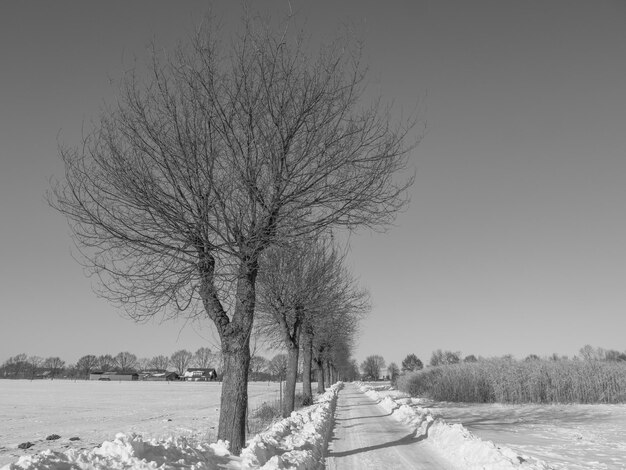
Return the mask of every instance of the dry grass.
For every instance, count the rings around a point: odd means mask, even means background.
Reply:
[[[553,361],[545,360],[520,361],[505,359],[490,359],[472,363],[462,363],[435,367],[401,376],[398,380],[398,388],[413,396],[422,396],[441,401],[471,402],[488,403],[492,402],[507,403],[626,403],[626,362],[613,362],[566,360]]]
[[[256,408],[250,411],[247,426],[247,438],[266,430],[274,423],[282,419],[281,402],[278,398],[276,400],[268,402],[264,402]],[[311,405],[312,402],[306,403],[301,394],[296,394],[295,401],[296,409]]]

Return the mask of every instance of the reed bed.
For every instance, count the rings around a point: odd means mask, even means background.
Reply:
[[[521,361],[506,359],[488,359],[472,363],[463,363],[439,366],[406,374],[398,378],[398,388],[412,396],[426,397],[440,401],[493,403],[626,403],[626,362],[585,361],[577,360],[543,360]]]

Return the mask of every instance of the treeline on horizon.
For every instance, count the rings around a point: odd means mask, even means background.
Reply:
[[[533,354],[520,361],[510,355],[494,358],[477,358],[472,355],[460,360],[460,353],[439,350],[434,352],[429,367],[407,370],[403,367],[403,374],[389,377],[397,384],[398,389],[416,397],[424,397],[439,401],[486,403],[541,403],[545,404],[566,403],[626,403],[626,353],[585,345],[573,359],[555,354],[544,359]]]
[[[221,354],[203,346],[193,353],[184,349],[175,352],[169,356],[163,355],[158,355],[151,358],[140,358],[129,352],[121,352],[114,356],[109,354],[101,355],[84,355],[74,364],[68,364],[59,357],[53,357],[43,358],[39,356],[22,353],[8,358],[0,366],[0,379],[28,379],[45,378],[88,379],[91,373],[96,371],[105,372],[115,372],[123,374],[139,373],[143,371],[173,371],[181,375],[190,367],[215,369],[220,378],[222,373],[222,361]],[[287,354],[275,354],[271,359],[259,355],[255,355],[251,358],[249,375],[250,380],[257,381],[284,380],[287,367]],[[348,371],[347,376],[358,379],[358,368],[351,376]]]

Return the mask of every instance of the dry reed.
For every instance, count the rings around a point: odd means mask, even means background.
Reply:
[[[508,359],[488,359],[473,363],[463,363],[434,367],[404,375],[398,378],[398,388],[413,396],[420,396],[442,401],[489,403],[493,402],[504,403],[626,403],[626,362],[585,361],[577,360],[542,360],[520,361]]]

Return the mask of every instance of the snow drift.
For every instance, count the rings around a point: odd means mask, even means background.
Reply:
[[[273,425],[270,429],[257,435],[248,442],[248,446],[241,452],[241,468],[261,468],[266,470],[275,469],[290,469],[305,470],[323,468],[325,450],[332,426],[337,396],[343,384],[336,384],[318,399],[316,405],[293,412],[290,417],[282,420]]]
[[[382,396],[378,391],[367,385],[361,383],[360,388],[368,396],[377,401],[379,405],[395,418],[413,428],[417,436],[426,436],[430,444],[441,452],[452,464],[468,470],[548,470],[552,469],[544,462],[525,455],[520,455],[505,447],[497,446],[493,442],[481,440],[460,424],[451,425],[439,418],[434,418],[428,409],[417,406],[409,406],[411,399],[386,396]]]
[[[113,441],[106,441],[93,450],[70,450],[63,452],[47,450],[35,455],[21,457],[17,462],[4,466],[0,470],[48,470],[52,469],[75,470],[126,469],[156,469],[185,468],[195,470],[208,470],[228,468],[234,470],[256,468],[267,470],[280,469],[308,470],[322,467],[338,393],[342,384],[336,384],[318,398],[315,404],[292,413],[290,417],[277,422],[266,431],[257,435],[250,440],[240,457],[232,456],[228,450],[228,443],[223,441],[209,444],[194,438],[175,436],[164,439],[146,439],[136,434],[117,434]]]
[[[85,470],[108,469],[161,469],[177,467],[195,469],[216,469],[231,463],[232,457],[228,451],[227,444],[222,441],[212,444],[205,444],[192,439],[180,437],[173,437],[163,440],[144,440],[141,436],[133,434],[127,435],[120,433],[111,441],[104,442],[101,446],[89,451],[70,450],[65,452],[47,450],[32,456],[23,456],[16,463],[5,466],[1,470],[9,470],[78,469]]]

